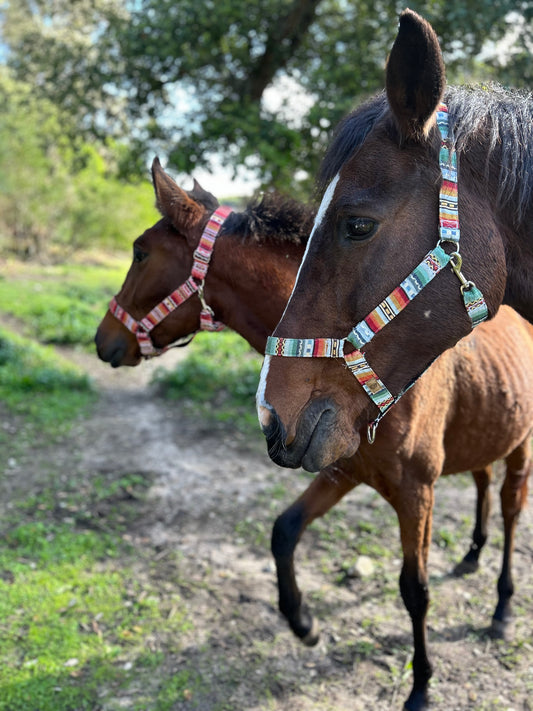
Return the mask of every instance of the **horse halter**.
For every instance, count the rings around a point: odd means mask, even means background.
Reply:
[[[488,310],[482,294],[472,281],[468,281],[462,273],[462,258],[459,252],[460,232],[458,214],[457,158],[449,125],[447,106],[440,104],[437,113],[437,124],[441,134],[441,146],[439,156],[439,163],[442,175],[442,183],[439,196],[439,240],[437,246],[427,254],[421,262],[376,308],[354,327],[345,338],[315,338],[303,339],[276,337],[268,337],[265,353],[272,356],[303,357],[320,357],[343,358],[347,366],[379,411],[379,416],[368,425],[368,441],[373,443],[378,423],[385,414],[416,381],[423,373],[418,374],[396,397],[391,393],[368,363],[363,352],[364,348],[380,330],[402,311],[448,263],[459,280],[462,297],[473,328],[488,317]],[[453,252],[449,254],[442,248],[445,243],[453,243]],[[346,341],[356,349],[347,354],[343,353]]]
[[[158,304],[141,320],[136,320],[118,304],[114,296],[109,305],[109,311],[132,333],[136,336],[142,356],[148,358],[160,355],[173,346],[171,345],[158,349],[153,343],[150,332],[167,316],[194,294],[198,294],[202,307],[200,318],[200,330],[213,331],[219,331],[224,328],[224,324],[214,320],[214,312],[207,304],[204,297],[204,284],[216,238],[224,222],[232,211],[230,207],[221,206],[211,215],[201,237],[198,245],[193,255],[193,265],[189,277],[175,290]]]

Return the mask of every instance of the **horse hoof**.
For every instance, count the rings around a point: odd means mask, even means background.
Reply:
[[[491,624],[490,631],[490,636],[494,639],[500,639],[509,642],[513,640],[515,635],[515,625],[514,620],[510,619],[506,620],[499,620],[493,617]]]
[[[456,565],[453,571],[454,576],[459,577],[475,573],[479,567],[479,561],[470,561],[465,558]]]
[[[313,617],[311,628],[307,634],[303,637],[301,639],[304,645],[309,646],[309,647],[314,646],[318,643],[320,634],[318,622]]]

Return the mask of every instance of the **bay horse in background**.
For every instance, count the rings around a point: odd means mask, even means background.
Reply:
[[[411,549],[412,528],[417,526],[418,512],[412,508],[411,490],[422,480],[430,509],[433,499],[431,483],[439,474],[473,469],[478,495],[472,546],[456,569],[459,574],[477,569],[479,554],[486,540],[491,462],[502,456],[506,461],[506,474],[501,494],[505,534],[503,565],[498,585],[498,602],[492,623],[493,633],[503,635],[509,632],[512,593],[511,562],[515,524],[526,496],[526,483],[529,466],[529,429],[533,412],[533,340],[531,329],[514,311],[505,310],[441,357],[396,406],[378,429],[373,446],[362,438],[358,453],[323,469],[300,497],[274,523],[271,548],[276,562],[280,608],[296,635],[309,645],[318,641],[318,630],[297,586],[294,568],[294,551],[305,528],[341,500],[345,494],[363,481],[378,490],[395,507],[402,523],[402,543],[409,566],[413,555],[427,557],[431,531],[430,519],[425,518],[418,534],[424,550]],[[222,224],[203,284],[203,296],[217,320],[237,331],[258,351],[263,353],[267,339],[285,308],[311,229],[314,213],[297,203],[267,194],[259,204],[251,205],[243,212],[230,214]],[[219,202],[196,183],[192,192],[182,191],[155,160],[152,168],[157,204],[163,218],[134,242],[132,264],[116,300],[136,323],[189,277],[202,233]],[[96,341],[99,357],[115,366],[136,365],[141,361],[141,349],[134,333],[112,313],[108,311],[97,330]],[[193,294],[150,331],[157,353],[181,338],[187,340],[201,327],[202,300]],[[426,609],[421,609],[415,629],[415,678],[428,674],[424,621]],[[426,579],[409,580],[410,567],[402,572],[402,591],[412,614],[418,585],[427,585]],[[422,708],[415,694],[409,708]]]

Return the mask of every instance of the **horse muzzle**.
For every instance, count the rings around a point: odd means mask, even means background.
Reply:
[[[121,366],[135,366],[139,364],[141,360],[140,352],[134,340],[133,345],[126,339],[120,337],[112,338],[107,338],[98,328],[95,338],[95,342],[97,354],[101,360],[110,364],[113,368],[117,368]]]
[[[322,399],[311,402],[300,416],[293,437],[288,438],[286,428],[275,410],[269,406],[263,408],[269,411],[262,414],[262,429],[266,439],[269,457],[280,466],[290,468],[302,467],[309,472],[316,472],[340,458],[353,455],[359,445],[359,437],[356,432],[347,449],[345,437],[338,437],[339,431],[337,424],[337,409],[331,401]]]

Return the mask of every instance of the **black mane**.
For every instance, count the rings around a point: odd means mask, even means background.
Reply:
[[[489,86],[478,86],[448,87],[444,99],[449,109],[458,155],[467,151],[474,142],[482,141],[486,148],[486,170],[493,155],[497,149],[499,164],[499,188],[497,198],[500,205],[509,205],[513,210],[517,225],[523,221],[533,198],[533,98],[529,92],[511,91],[493,84]],[[390,112],[385,93],[381,92],[372,98],[341,121],[336,130],[331,143],[324,157],[317,181],[317,191],[321,194],[345,162],[363,142],[374,126]]]
[[[242,239],[258,243],[265,242],[276,244],[290,243],[305,246],[312,228],[316,211],[314,208],[274,192],[266,192],[262,197],[249,203],[243,212],[236,212],[231,214],[224,223],[223,233],[232,234]]]

